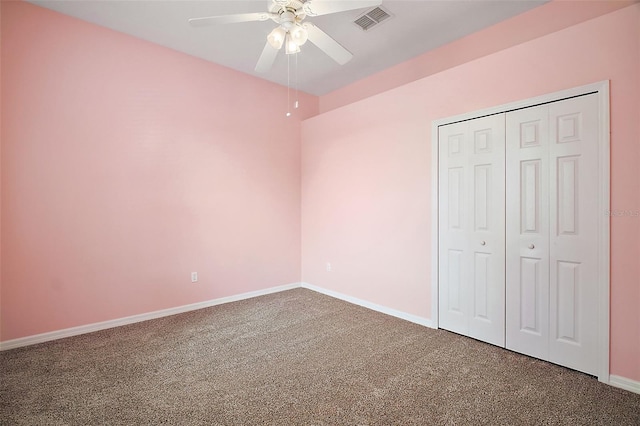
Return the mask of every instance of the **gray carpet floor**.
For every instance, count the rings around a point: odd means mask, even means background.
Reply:
[[[298,289],[0,353],[0,424],[5,425],[88,425],[119,424],[228,425],[454,425],[466,424],[515,425],[640,425],[640,395],[601,384],[595,378],[441,330],[434,330],[369,310],[304,289]]]

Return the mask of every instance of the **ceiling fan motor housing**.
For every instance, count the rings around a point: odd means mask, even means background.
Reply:
[[[305,2],[298,0],[269,0],[269,6],[268,8],[271,13],[281,13],[285,11],[291,11],[298,15],[303,12],[303,6]]]
[[[280,24],[284,29],[289,30],[295,25],[296,21],[296,15],[292,12],[288,10],[286,10],[280,14]]]

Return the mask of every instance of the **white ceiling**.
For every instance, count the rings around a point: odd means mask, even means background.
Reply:
[[[365,33],[353,21],[368,9],[355,10],[307,19],[325,31],[354,54],[354,59],[341,67],[311,43],[306,43],[298,56],[298,88],[313,95],[322,95],[479,30],[543,4],[548,0],[454,0],[426,1],[384,0],[382,4],[394,17]],[[31,3],[146,40],[283,85],[287,85],[287,56],[280,51],[271,71],[265,74],[256,74],[254,68],[264,46],[267,34],[277,25],[272,20],[194,28],[187,23],[188,18],[218,15],[266,11],[269,0],[250,1],[188,0],[157,1],[113,0],[30,0]]]

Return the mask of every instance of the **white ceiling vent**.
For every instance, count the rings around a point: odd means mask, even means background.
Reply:
[[[387,10],[380,6],[378,6],[366,12],[358,17],[354,22],[357,25],[364,31],[367,31],[378,25],[384,21],[392,17],[392,16]]]

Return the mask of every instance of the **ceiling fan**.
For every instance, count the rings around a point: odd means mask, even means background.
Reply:
[[[270,70],[280,49],[284,45],[286,54],[298,53],[301,46],[308,40],[341,65],[352,59],[353,55],[335,40],[311,22],[304,22],[306,17],[313,17],[357,9],[379,6],[383,0],[268,0],[268,12],[261,12],[194,18],[187,20],[194,27],[211,25],[273,20],[278,25],[268,36],[264,48],[255,68],[255,72],[264,73]]]

